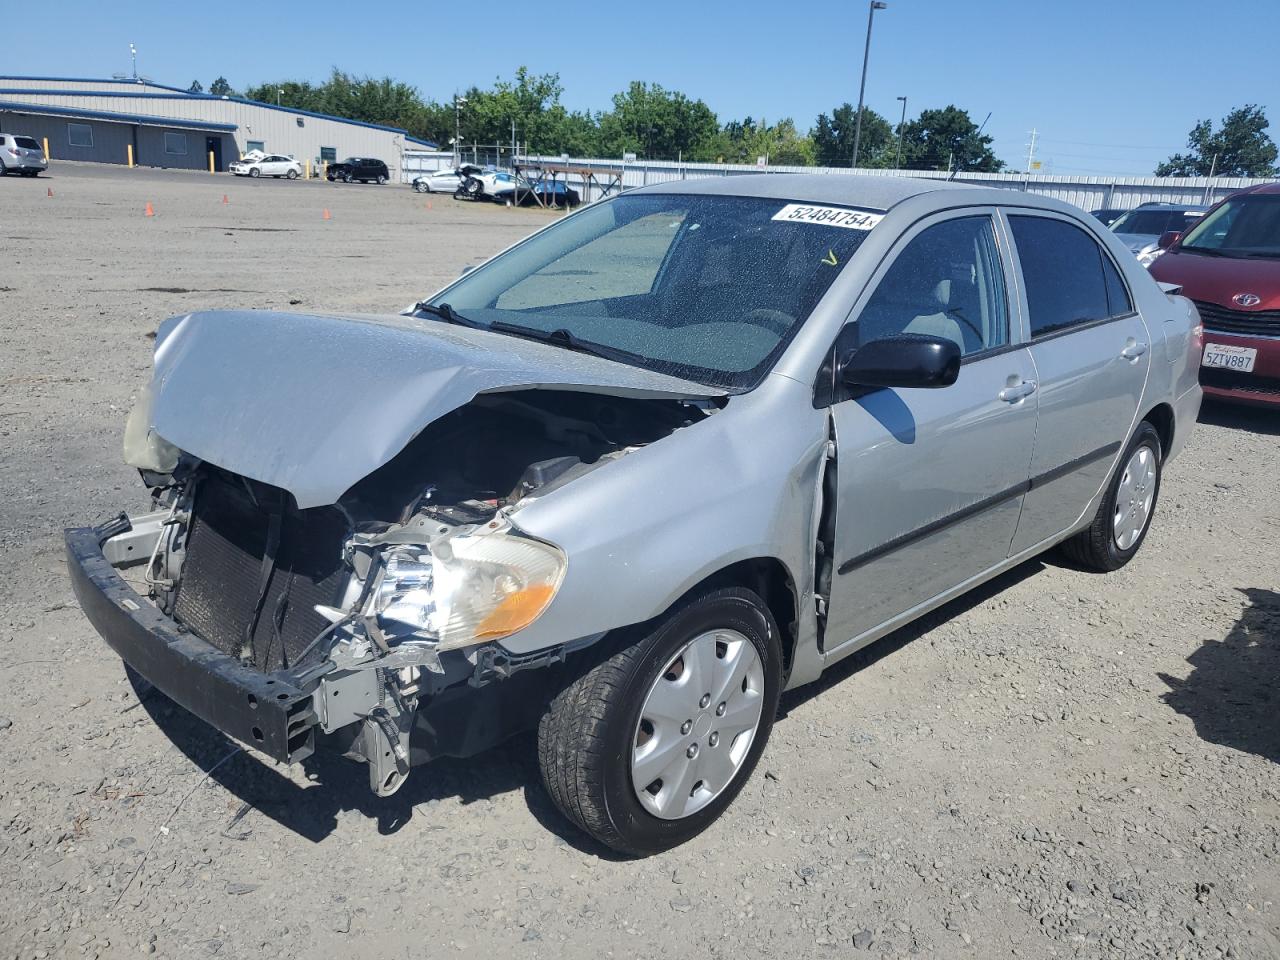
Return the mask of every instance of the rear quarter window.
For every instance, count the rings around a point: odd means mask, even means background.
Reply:
[[[1026,215],[1010,215],[1009,221],[1020,262],[1029,310],[1032,338],[1041,337],[1080,325],[1129,313],[1132,309],[1127,290],[1114,265],[1093,237],[1081,228],[1062,220]]]

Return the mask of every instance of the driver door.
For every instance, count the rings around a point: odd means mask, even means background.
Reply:
[[[836,348],[840,351],[876,339],[910,332],[955,339],[964,357],[957,382],[942,388],[849,388],[838,385],[831,412],[836,444],[834,551],[824,649],[829,652],[860,638],[874,639],[873,632],[945,592],[985,572],[1007,558],[1027,485],[1037,418],[1036,371],[1010,303],[1008,245],[992,210],[968,210],[927,219],[907,233],[873,282]]]

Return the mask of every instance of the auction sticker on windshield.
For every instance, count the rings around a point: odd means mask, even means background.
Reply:
[[[881,221],[883,215],[845,208],[797,204],[787,204],[773,216],[772,220],[831,226],[864,231],[868,231]]]

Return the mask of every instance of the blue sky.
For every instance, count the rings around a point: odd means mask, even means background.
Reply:
[[[643,4],[480,2],[470,9],[477,28],[459,27],[469,8],[467,2],[234,4],[74,0],[55,0],[42,4],[8,4],[4,17],[7,41],[0,73],[31,75],[105,76],[129,70],[129,42],[139,48],[139,72],[175,86],[225,75],[235,87],[284,78],[323,79],[331,67],[406,80],[431,98],[446,99],[456,90],[510,76],[518,66],[560,74],[569,108],[601,110],[631,80],[649,80],[705,100],[722,119],[793,117],[803,131],[840,101],[856,102],[867,11],[866,0],[812,0],[788,5],[760,0],[649,0]],[[987,125],[997,154],[1015,167],[1024,167],[1029,130],[1040,130],[1038,156],[1053,173],[1149,175],[1155,163],[1181,148],[1197,118],[1219,119],[1234,106],[1258,102],[1273,119],[1272,136],[1280,138],[1280,77],[1272,48],[1280,32],[1280,0],[1052,0],[888,0],[889,8],[876,14],[866,103],[897,122],[900,94],[908,97],[908,113],[953,102]]]

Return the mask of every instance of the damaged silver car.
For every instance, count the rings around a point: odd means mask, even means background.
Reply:
[[[126,457],[153,493],[153,511],[66,532],[69,567],[84,612],[124,661],[177,704],[268,757],[289,764],[329,749],[366,764],[372,791],[388,796],[433,757],[473,755],[520,731],[534,730],[547,792],[568,818],[609,847],[643,855],[692,838],[726,810],[765,750],[782,692],[816,680],[827,666],[1004,570],[1055,546],[1089,569],[1117,569],[1140,549],[1154,510],[1163,466],[1185,443],[1198,411],[1199,318],[1189,301],[1159,287],[1108,231],[1074,207],[1029,195],[922,180],[847,176],[760,176],[661,184],[592,205],[543,229],[399,316],[321,316],[252,311],[191,314],[166,321],[157,333],[154,376],[125,427]]]

